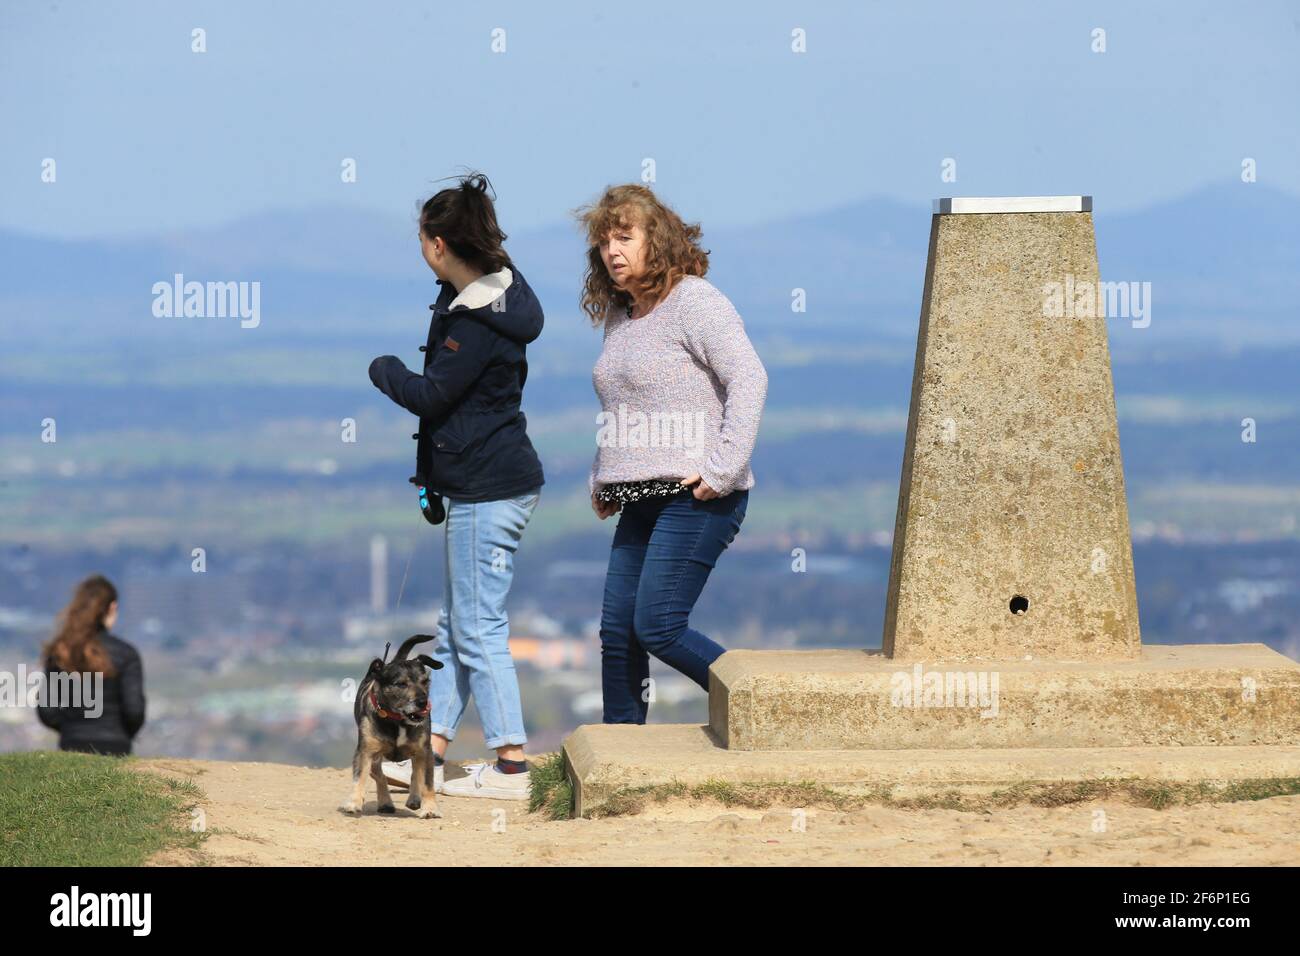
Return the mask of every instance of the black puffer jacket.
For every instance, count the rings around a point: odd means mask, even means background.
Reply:
[[[372,361],[369,372],[372,382],[395,402],[418,416],[416,473],[409,481],[449,498],[473,502],[497,500],[532,492],[545,483],[541,463],[526,431],[526,418],[520,407],[527,374],[526,345],[540,336],[544,319],[540,303],[517,268],[510,263],[511,284],[491,301],[476,307],[461,303],[449,311],[458,291],[448,282],[441,279],[426,342],[423,375],[410,371],[397,356],[383,356]],[[493,295],[489,276],[478,289],[465,288],[472,303]]]
[[[114,754],[128,754],[131,750],[131,742],[145,722],[145,703],[143,670],[140,656],[133,645],[101,629],[99,638],[116,670],[114,676],[104,676],[102,711],[93,717],[93,709],[54,706],[52,676],[61,672],[47,661],[45,665],[47,685],[37,709],[39,719],[46,727],[59,731],[59,749]],[[74,680],[82,681],[81,677],[74,675]]]

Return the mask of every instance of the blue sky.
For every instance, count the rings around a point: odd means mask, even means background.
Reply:
[[[1300,6],[1284,3],[661,3],[621,5],[589,3],[70,3],[6,3],[0,11],[0,227],[55,236],[127,236],[216,224],[268,209],[341,202],[402,216],[463,165],[481,168],[493,178],[509,230],[554,225],[609,183],[637,180],[646,156],[656,161],[656,189],[691,220],[735,226],[822,210],[874,195],[921,203],[940,195],[1092,193],[1107,210],[1134,209],[1217,182],[1237,182],[1243,156],[1256,159],[1260,183],[1300,195],[1300,125],[1295,120],[1300,81]],[[207,53],[190,52],[192,28],[207,30]],[[339,181],[344,157],[358,161],[358,182]],[[58,161],[56,185],[39,181],[45,157]],[[957,183],[940,182],[941,162],[957,160]],[[807,53],[790,52],[794,28],[806,30]],[[1106,29],[1106,53],[1090,50],[1095,27]],[[492,29],[505,29],[506,52],[491,52]]]

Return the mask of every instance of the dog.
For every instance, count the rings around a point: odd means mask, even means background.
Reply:
[[[352,789],[349,799],[339,807],[342,812],[359,816],[363,808],[367,772],[376,782],[379,813],[391,814],[396,812],[382,768],[382,761],[412,760],[411,786],[405,805],[423,819],[440,818],[433,783],[433,754],[430,736],[429,678],[426,668],[440,669],[443,664],[424,654],[408,660],[408,654],[415,645],[436,639],[431,635],[414,635],[403,642],[393,660],[373,659],[358,688],[353,708],[358,730],[358,740],[352,763]]]

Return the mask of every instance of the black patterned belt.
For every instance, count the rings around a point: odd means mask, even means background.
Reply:
[[[596,494],[597,500],[629,503],[652,497],[669,496],[691,491],[689,487],[681,485],[678,480],[668,479],[650,479],[640,481],[618,482],[605,485]]]

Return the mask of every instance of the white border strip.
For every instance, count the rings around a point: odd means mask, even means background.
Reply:
[[[1090,212],[1092,208],[1092,196],[1036,196],[1032,197],[978,197],[942,198],[933,200],[933,213],[938,214],[1040,213],[1045,212]]]

